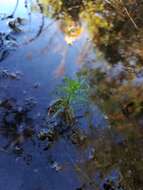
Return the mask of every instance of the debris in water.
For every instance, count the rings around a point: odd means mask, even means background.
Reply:
[[[56,161],[52,163],[51,168],[55,169],[57,172],[62,170],[63,169],[61,165],[59,165]]]

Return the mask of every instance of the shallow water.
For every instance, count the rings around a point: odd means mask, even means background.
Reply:
[[[142,127],[143,123],[142,114],[142,63],[142,24],[141,15],[142,5],[139,3],[112,4],[102,1],[97,2],[84,0],[68,1],[41,0],[37,1],[31,0],[6,0],[0,2],[0,75],[0,148],[0,189],[5,190],[87,190],[93,190],[97,189],[106,190],[136,189],[141,190],[143,182],[142,177],[143,170],[142,165],[143,160],[142,149]],[[78,107],[79,99],[74,108],[78,118],[76,123],[73,128],[59,129],[54,134],[49,133],[49,128],[46,122],[47,110],[52,101],[61,97],[57,93],[57,87],[63,83],[64,76],[77,80],[77,75],[81,77],[88,83],[88,102]],[[39,134],[48,132],[49,138],[39,138]],[[131,9],[135,6],[139,7],[138,13]],[[133,20],[129,15],[130,11],[136,20]],[[21,19],[19,22],[17,18]]]

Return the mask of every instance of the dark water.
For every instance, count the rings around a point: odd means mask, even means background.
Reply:
[[[72,0],[67,1],[61,0],[41,0],[37,1],[31,0],[6,0],[0,2],[0,190],[95,190],[142,190],[143,182],[142,178],[143,170],[143,150],[142,146],[143,108],[142,85],[143,77],[142,34],[143,23],[142,19],[143,5],[138,1],[123,1],[119,2],[101,1]],[[61,127],[56,134],[51,133],[46,121],[47,115],[47,110],[52,101],[59,97],[56,91],[58,86],[62,84],[65,76],[76,80],[77,75],[83,78],[88,85],[88,102],[77,109],[78,105],[78,101],[76,102],[75,111],[77,115],[83,115],[77,121],[73,128],[69,128],[64,131]],[[40,134],[48,132],[48,138],[40,137]]]

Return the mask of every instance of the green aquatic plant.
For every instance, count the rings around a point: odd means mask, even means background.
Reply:
[[[59,93],[61,93],[63,97],[67,100],[68,104],[72,104],[78,101],[85,101],[86,99],[85,100],[88,90],[87,92],[88,88],[88,85],[84,79],[79,78],[75,79],[70,79],[72,78],[65,77],[62,85],[60,86],[59,87]]]
[[[85,80],[81,79],[73,79],[66,77],[65,77],[62,84],[58,86],[57,91],[58,98],[55,98],[57,99],[53,101],[49,107],[48,111],[48,115],[52,117],[60,117],[61,120],[65,122],[64,123],[68,125],[72,125],[77,117],[76,114],[76,107],[77,107],[81,104],[85,103],[87,101],[88,91],[88,85]]]

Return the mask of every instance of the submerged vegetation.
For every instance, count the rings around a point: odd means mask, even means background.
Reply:
[[[62,85],[60,85],[57,89],[57,94],[59,94],[59,99],[54,102],[49,108],[49,112],[48,110],[49,115],[54,114],[55,115],[62,113],[66,114],[65,115],[65,119],[66,123],[72,123],[72,120],[76,118],[75,113],[75,111],[76,107],[82,103],[88,102],[87,101],[88,94],[87,96],[88,90],[88,85],[84,82],[86,81],[80,80],[72,79],[65,77]]]

